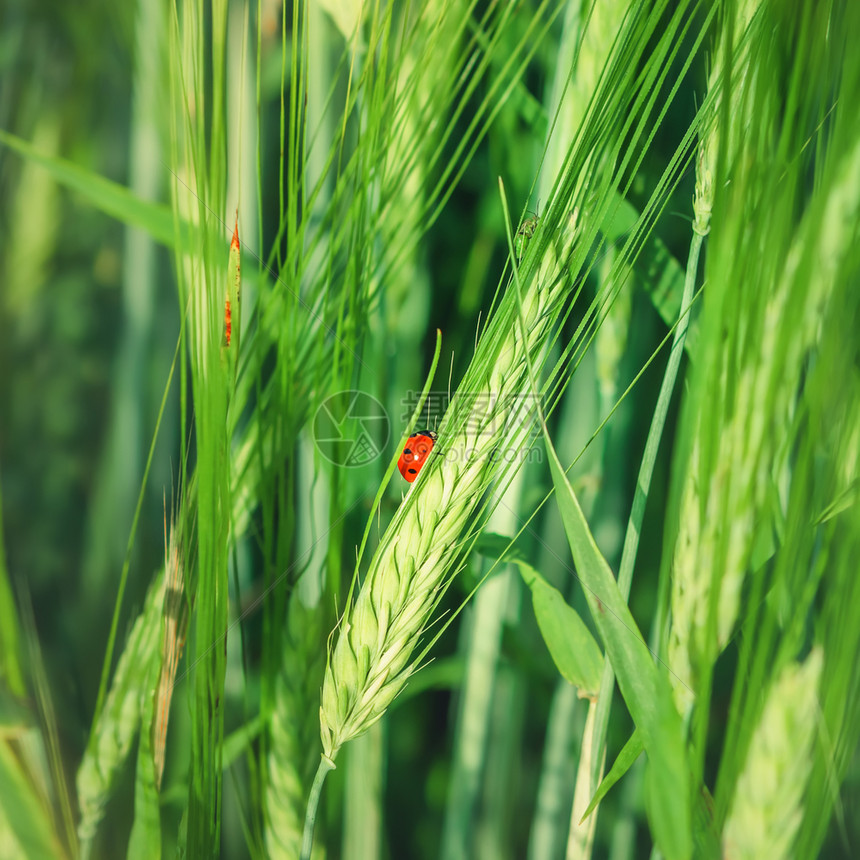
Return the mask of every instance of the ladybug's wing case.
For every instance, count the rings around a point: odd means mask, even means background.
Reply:
[[[411,434],[398,461],[398,468],[405,480],[410,482],[414,481],[432,449],[437,438],[437,434],[432,431],[424,430]]]

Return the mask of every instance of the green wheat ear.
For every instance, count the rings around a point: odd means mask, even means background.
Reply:
[[[723,837],[724,856],[740,860],[768,857],[777,860],[793,856],[792,847],[803,818],[803,797],[813,764],[813,744],[818,711],[818,688],[824,660],[822,648],[816,647],[802,664],[792,663],[783,669],[768,695],[760,721],[751,740],[745,765],[739,779]]]
[[[76,775],[76,782],[80,812],[78,835],[81,858],[91,857],[93,842],[120,769],[128,757],[134,737],[140,725],[142,698],[153,691],[145,689],[149,669],[161,643],[162,614],[166,582],[162,572],[148,589],[144,607],[134,624],[116,668],[110,689],[101,712],[93,727],[91,738]]]
[[[511,288],[481,341],[472,364],[439,429],[438,454],[425,466],[375,551],[364,583],[343,614],[325,674],[320,711],[320,728],[324,754],[332,763],[342,745],[365,732],[381,717],[417,667],[412,655],[431,616],[452,578],[464,534],[473,526],[484,494],[499,464],[491,456],[509,436],[522,391],[526,388],[529,359],[533,364],[548,342],[559,301],[566,286],[557,261],[566,258],[572,247],[575,228],[571,226],[561,237],[561,254],[549,249],[535,281],[527,289],[518,310],[516,292]]]

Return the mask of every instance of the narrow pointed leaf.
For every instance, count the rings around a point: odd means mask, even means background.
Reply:
[[[581,697],[595,698],[599,690],[603,666],[603,658],[600,648],[589,630],[576,611],[565,600],[561,593],[547,582],[534,568],[523,562],[517,562],[522,576],[531,591],[534,611],[542,636],[557,668],[565,680],[579,688],[579,693]]]
[[[583,586],[587,601],[616,674],[621,692],[635,724],[640,729],[650,768],[646,773],[646,803],[653,834],[657,845],[668,860],[690,858],[692,851],[691,834],[690,779],[680,717],[674,705],[667,676],[657,666],[621,594],[610,567],[598,549],[576,497],[545,431],[548,455],[559,508],[570,545],[578,577]]]
[[[580,820],[580,824],[585,820],[603,799],[611,788],[623,777],[644,750],[641,733],[637,728],[633,733],[617,756],[610,770],[603,779]]]
[[[130,226],[139,228],[150,234],[152,238],[172,249],[177,241],[173,214],[167,206],[146,200],[134,194],[126,187],[62,158],[41,153],[27,142],[6,131],[0,130],[0,142],[49,172],[56,182],[82,195],[96,208]],[[187,231],[183,231],[184,236],[188,235]]]

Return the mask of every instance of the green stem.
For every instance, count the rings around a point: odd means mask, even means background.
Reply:
[[[310,860],[313,843],[313,837],[316,815],[323,784],[328,773],[337,767],[332,759],[323,754],[313,782],[308,800],[302,845],[301,860]]]
[[[619,587],[626,598],[629,594],[641,527],[644,516],[652,475],[670,401],[673,393],[689,323],[688,307],[692,299],[700,252],[704,236],[695,232],[691,245],[681,306],[681,316],[675,334],[669,359],[646,443],[624,544],[618,579]]]
[[[626,532],[618,578],[618,586],[625,601],[629,596],[642,523],[659,446],[684,349],[684,345],[689,323],[689,306],[693,297],[700,253],[704,237],[701,233],[695,232],[690,246],[679,320],[674,336],[669,359],[659,394],[641,463],[633,502]],[[612,697],[610,692],[615,679],[615,674],[608,657],[605,661],[594,736],[595,768],[602,769],[602,756],[598,755],[605,743]],[[598,786],[601,775],[598,769],[594,774],[593,786]]]

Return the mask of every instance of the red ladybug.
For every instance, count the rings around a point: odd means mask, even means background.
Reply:
[[[435,432],[428,430],[422,430],[410,435],[398,461],[398,467],[404,479],[409,482],[413,482],[424,465],[438,437]]]

